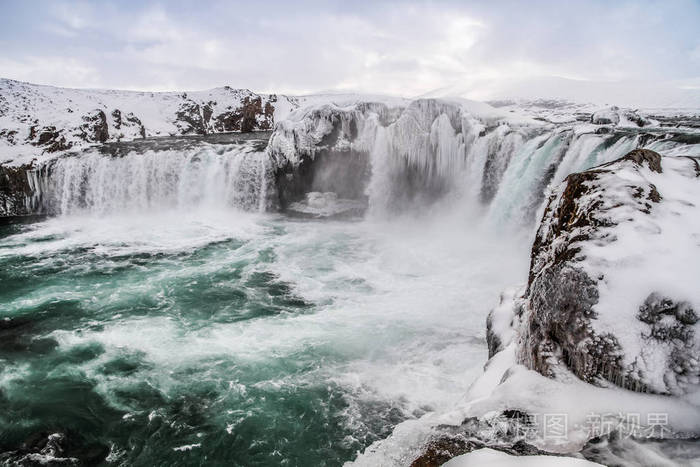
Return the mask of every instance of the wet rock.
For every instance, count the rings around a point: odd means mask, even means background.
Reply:
[[[103,463],[111,450],[108,446],[98,443],[86,442],[82,436],[76,435],[70,435],[60,431],[40,431],[30,435],[17,450],[0,453],[0,461],[5,465],[12,465],[26,467],[53,466],[95,466]]]
[[[38,207],[37,202],[34,198],[34,193],[28,177],[28,171],[32,169],[32,165],[25,165],[17,167],[9,167],[0,165],[0,217],[17,216],[21,216],[35,213]]]
[[[427,442],[419,456],[411,462],[410,467],[439,467],[452,458],[461,455],[483,448],[490,448],[515,456],[548,455],[558,455],[541,450],[527,442],[526,436],[533,426],[532,418],[526,413],[516,410],[506,410],[494,419],[484,420],[473,418],[466,419],[460,427],[444,426],[438,428],[438,432]]]

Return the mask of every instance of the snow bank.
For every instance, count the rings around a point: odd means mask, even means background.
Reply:
[[[502,452],[487,448],[483,448],[464,455],[458,456],[445,463],[443,467],[507,467],[511,466],[522,467],[589,467],[602,465],[585,460],[566,457],[542,456],[513,456]]]

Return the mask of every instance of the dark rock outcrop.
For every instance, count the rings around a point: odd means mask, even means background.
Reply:
[[[82,117],[84,122],[80,127],[80,132],[79,137],[89,143],[103,143],[107,141],[109,136],[106,114],[101,110],[98,109]]]
[[[239,131],[244,132],[248,132],[256,130],[270,130],[274,124],[274,108],[273,104],[278,98],[273,94],[263,107],[261,96],[252,98],[248,96],[244,98],[240,107],[236,107],[228,106],[225,111],[219,114],[213,118],[213,127],[215,131],[224,132]]]
[[[37,127],[39,126],[33,124],[30,129],[27,141],[31,144],[42,148],[44,152],[50,153],[67,150],[71,148],[73,144],[66,140],[63,129],[58,129],[54,126]]]
[[[215,116],[213,106],[217,103],[211,102],[201,105],[193,101],[189,100],[181,104],[176,114],[175,122],[182,134],[197,134],[202,135],[217,132],[231,132],[235,131],[246,132],[271,129],[274,123],[274,107],[272,102],[276,102],[276,96],[272,95],[268,101],[263,105],[263,99],[259,96],[245,96],[239,106],[227,106],[224,111]]]
[[[0,217],[22,216],[35,213],[37,206],[35,205],[34,192],[30,183],[28,171],[32,168],[30,164],[17,167],[8,167],[0,165]]]
[[[204,118],[202,110],[202,106],[192,101],[187,100],[181,104],[175,114],[175,123],[179,130],[180,134],[197,134],[202,135],[207,134],[207,122]]]
[[[0,453],[0,462],[4,465],[9,465],[27,467],[52,466],[96,466],[104,462],[110,451],[110,447],[103,444],[87,442],[82,435],[68,434],[61,432],[55,432],[41,431],[33,434],[26,439],[18,449]]]
[[[117,141],[121,140],[124,137],[125,133],[136,133],[142,138],[146,138],[146,131],[140,119],[135,116],[130,112],[125,115],[118,109],[114,109],[111,113],[114,128],[119,131],[115,137]]]
[[[483,448],[489,448],[515,456],[548,455],[558,456],[556,454],[541,450],[529,443],[528,438],[534,428],[533,419],[527,414],[517,410],[505,410],[500,415],[489,420],[483,420],[476,418],[468,418],[459,426],[444,426],[438,427],[439,433],[427,442],[419,456],[411,462],[410,467],[439,467],[452,458],[461,455]]]

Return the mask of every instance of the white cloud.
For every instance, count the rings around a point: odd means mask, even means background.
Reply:
[[[4,75],[19,80],[32,82],[51,83],[59,86],[93,88],[100,87],[102,82],[99,72],[93,67],[75,58],[69,57],[59,57],[27,56],[20,61],[0,58],[0,69]],[[37,80],[40,75],[41,79]]]
[[[644,78],[650,80],[688,79],[700,76],[699,44],[696,32],[700,7],[691,1],[627,3],[580,3],[534,1],[524,4],[511,2],[485,3],[380,3],[343,6],[268,3],[264,7],[214,2],[185,13],[167,3],[125,7],[119,4],[52,3],[44,22],[46,34],[64,41],[52,47],[52,40],[20,37],[2,50],[8,51],[2,74],[31,81],[76,86],[96,86],[136,89],[202,89],[226,84],[263,91],[296,93],[340,89],[413,96],[454,84],[480,86],[486,96],[499,82],[548,76],[593,80],[626,80]],[[31,51],[21,50],[40,40]]]

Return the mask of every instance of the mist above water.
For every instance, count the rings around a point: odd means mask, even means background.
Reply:
[[[197,458],[204,452],[212,460],[239,459],[245,463],[273,463],[278,455],[295,462],[339,464],[387,434],[396,423],[448,405],[460,398],[486,359],[483,319],[501,287],[523,275],[526,264],[515,239],[498,240],[468,228],[469,218],[452,216],[448,229],[442,213],[381,221],[297,221],[278,215],[247,213],[229,207],[155,212],[68,215],[33,224],[7,227],[0,241],[0,261],[3,286],[0,298],[7,307],[6,316],[34,324],[18,330],[24,339],[51,342],[49,355],[29,350],[9,360],[0,374],[7,389],[3,407],[9,415],[24,407],[39,407],[46,394],[30,389],[38,377],[46,388],[55,388],[53,400],[60,403],[41,415],[29,416],[21,427],[11,415],[1,421],[19,438],[52,417],[60,427],[72,428],[113,446],[114,457],[129,462]],[[87,395],[94,399],[100,422],[78,410]],[[77,392],[61,392],[64,380],[89,382],[89,387]],[[193,451],[179,452],[172,449],[197,444]],[[71,407],[68,418],[55,407]]]

